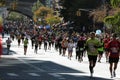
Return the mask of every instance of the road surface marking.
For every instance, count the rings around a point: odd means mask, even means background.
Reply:
[[[41,75],[34,73],[27,73],[32,76],[36,76],[36,77]]]
[[[60,75],[56,73],[47,73],[50,75],[59,79],[65,80],[64,79],[66,78],[64,78]]]
[[[48,74],[53,76],[56,77],[63,77],[61,75],[54,73],[48,73]]]
[[[24,63],[27,65],[28,65],[36,70],[42,72],[46,72],[44,70],[39,68],[39,67],[33,65],[19,58],[16,58],[15,56],[15,58]]]
[[[58,79],[60,79],[62,80],[66,79],[62,77]]]
[[[7,75],[15,77],[19,76],[18,75],[14,73],[7,73]]]

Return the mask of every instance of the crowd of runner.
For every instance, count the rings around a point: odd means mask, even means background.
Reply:
[[[10,39],[9,37],[7,41],[6,39],[7,46],[10,50],[10,43],[16,39],[17,39],[18,43],[18,47],[22,44],[24,44],[24,55],[27,55],[27,49],[29,42],[28,40],[30,40],[32,45],[31,44],[32,48],[36,54],[38,53],[38,49],[41,49],[41,45],[44,45],[44,49],[46,52],[49,48],[50,51],[52,47],[53,48],[60,53],[58,55],[67,56],[70,61],[73,56],[73,49],[75,49],[76,56],[75,58],[80,62],[84,61],[84,59],[83,59],[87,52],[89,63],[89,69],[92,77],[94,72],[94,68],[96,64],[96,62],[100,62],[101,64],[101,59],[104,53],[106,57],[106,62],[109,62],[110,64],[109,71],[110,69],[111,78],[116,76],[116,72],[118,61],[119,63],[119,59],[120,53],[119,55],[120,47],[120,41],[116,34],[112,34],[112,35],[107,33],[101,34],[95,34],[94,32],[86,33],[82,33],[74,32],[70,34],[68,31],[53,29],[42,29],[36,28],[36,27],[31,30],[21,23],[18,25],[10,23],[8,24],[7,24],[4,30],[4,33],[9,34],[10,34]],[[3,37],[4,39],[4,35],[3,33]],[[12,39],[11,40],[11,41],[8,40]]]

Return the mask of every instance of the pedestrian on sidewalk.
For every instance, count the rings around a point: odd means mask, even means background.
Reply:
[[[111,78],[116,77],[116,71],[119,60],[120,52],[120,44],[119,40],[116,39],[117,35],[118,34],[113,34],[112,36],[112,40],[108,43],[107,48],[107,49],[109,52],[109,61],[110,65],[109,68],[111,76]]]
[[[28,40],[29,39],[25,38],[24,43],[24,55],[26,55],[28,44]]]
[[[85,48],[86,48],[89,62],[90,78],[91,77],[92,79],[94,71],[93,68],[95,67],[98,54],[98,52],[97,48],[99,47],[100,43],[98,39],[96,39],[96,36],[94,32],[91,32],[90,34],[90,38],[88,38],[87,42],[86,40]]]
[[[7,54],[9,54],[10,49],[12,41],[11,41],[9,37],[6,41],[7,47]]]

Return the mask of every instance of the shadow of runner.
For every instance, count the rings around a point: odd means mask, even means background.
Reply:
[[[113,79],[109,79],[98,77],[93,77],[91,78],[90,76],[78,75],[77,76],[73,75],[63,74],[61,75],[66,78],[70,78],[70,80],[115,80]]]
[[[2,49],[2,55],[8,55],[16,54],[16,52],[11,50],[10,49],[9,54],[7,54],[7,48],[3,46]]]

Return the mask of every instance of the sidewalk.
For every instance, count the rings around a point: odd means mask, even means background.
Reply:
[[[38,60],[51,61],[60,65],[62,65],[70,68],[73,69],[84,72],[84,74],[80,73],[58,73],[61,74],[75,75],[77,76],[82,75],[87,76],[91,75],[89,74],[89,70],[88,65],[89,65],[87,57],[84,57],[83,63],[82,61],[81,63],[76,60],[75,57],[75,48],[74,51],[73,55],[72,60],[69,60],[67,57],[67,53],[65,57],[61,56],[53,47],[51,50],[47,50],[46,53],[43,48],[43,44],[42,47],[42,49],[38,50],[38,54],[34,53],[34,49],[32,49],[30,39],[29,41],[29,45],[27,53],[27,55],[24,55],[23,49],[23,45],[22,42],[19,48],[17,45],[17,40],[14,40],[11,45],[11,49],[9,50],[11,50],[10,55],[2,55],[2,58],[7,57],[14,57],[18,58],[23,57],[28,57],[34,60]],[[106,64],[105,57],[103,56],[101,63],[98,63],[98,61],[94,70],[94,76],[97,77],[109,79],[111,79],[110,76],[109,69],[109,65],[107,62]],[[117,73],[117,77],[112,80],[120,80],[120,63],[119,61],[118,67],[116,73]],[[3,43],[5,42],[7,38],[4,38],[3,41]],[[5,43],[3,46],[4,48],[6,47]],[[4,53],[6,52],[5,50]]]

